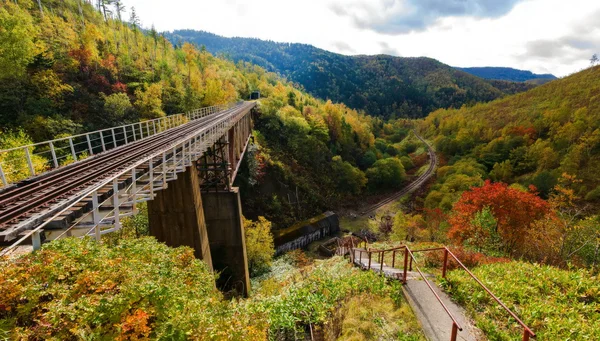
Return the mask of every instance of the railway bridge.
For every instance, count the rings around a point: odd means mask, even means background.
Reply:
[[[123,218],[138,213],[140,203],[147,202],[150,234],[170,246],[191,246],[195,251],[196,257],[206,262],[210,268],[221,273],[218,284],[226,290],[235,289],[247,296],[250,287],[240,200],[238,189],[232,186],[251,135],[256,102],[241,102],[233,105],[208,107],[181,114],[0,151],[0,235],[1,255],[9,255],[16,252],[26,252],[40,248],[42,243],[68,236],[80,237],[89,236],[100,240],[102,235],[121,230]]]

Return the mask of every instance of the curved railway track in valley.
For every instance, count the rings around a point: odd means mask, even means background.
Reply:
[[[360,215],[367,215],[388,204],[399,199],[406,194],[411,192],[420,187],[429,180],[434,173],[437,166],[438,160],[437,156],[432,146],[426,141],[415,131],[414,132],[415,136],[420,140],[427,146],[429,158],[430,160],[428,169],[421,175],[416,179],[401,190],[397,192],[392,194],[384,199],[362,211]]]

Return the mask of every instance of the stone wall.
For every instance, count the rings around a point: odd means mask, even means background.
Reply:
[[[334,212],[328,211],[323,214],[304,222],[295,225],[287,229],[279,231],[274,233],[274,241],[277,255],[296,249],[303,248],[313,242],[334,234],[338,232],[340,229],[338,216]]]

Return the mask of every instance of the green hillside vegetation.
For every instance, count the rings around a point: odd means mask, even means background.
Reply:
[[[29,1],[0,3],[0,50],[7,52],[0,55],[0,150],[87,131],[179,113],[200,107],[227,103],[248,98],[250,91],[259,90],[263,98],[260,102],[262,115],[256,122],[256,146],[252,146],[247,166],[240,176],[240,184],[243,188],[245,210],[253,220],[263,215],[277,227],[285,227],[336,205],[345,199],[359,195],[366,189],[375,190],[380,186],[367,186],[366,170],[375,167],[369,174],[375,174],[382,163],[375,164],[378,159],[406,157],[403,165],[410,165],[407,152],[397,145],[409,132],[400,122],[393,126],[359,113],[343,105],[317,100],[274,74],[247,63],[235,64],[189,44],[173,47],[164,36],[153,30],[142,30],[135,15],[127,22],[119,20],[121,14],[113,3],[109,8],[116,14],[106,18],[88,3],[73,0],[61,1],[42,1],[43,17],[36,3]],[[29,176],[24,162],[13,169],[4,169],[12,181]],[[33,162],[37,172],[43,171],[47,160],[35,155]],[[288,194],[298,193],[296,204],[291,206]],[[24,156],[3,154],[0,158],[18,159]],[[400,175],[405,169],[395,169]],[[395,177],[395,187],[400,185]]]
[[[10,261],[4,260],[0,265],[0,337],[13,340],[49,339],[66,340],[94,339],[107,340],[258,340],[304,339],[314,333],[330,335],[334,339],[348,329],[353,332],[357,322],[352,322],[354,312],[346,310],[346,302],[355,302],[352,297],[368,297],[376,314],[361,320],[361,329],[367,336],[404,337],[408,340],[418,340],[421,334],[414,316],[398,293],[398,288],[386,284],[385,280],[371,272],[362,272],[340,257],[314,263],[299,253],[278,259],[272,271],[258,280],[253,297],[243,300],[226,300],[214,286],[214,278],[202,262],[194,258],[192,249],[184,247],[173,249],[149,237],[120,239],[117,243],[98,243],[89,238],[84,239],[68,238],[45,245],[41,251]],[[395,301],[385,297],[391,295]]]
[[[276,72],[301,85],[310,93],[317,97],[344,103],[352,108],[365,111],[369,114],[386,118],[403,117],[419,118],[438,108],[460,107],[464,104],[489,101],[503,96],[504,92],[487,81],[451,67],[429,58],[403,58],[386,55],[368,56],[346,56],[322,50],[310,45],[281,43],[248,38],[227,38],[201,31],[187,30],[177,30],[165,35],[174,43],[191,42],[204,46],[211,52],[227,56],[236,61],[243,60],[259,65],[270,71]],[[512,87],[508,93],[512,93],[524,85]]]
[[[483,178],[510,183],[516,182],[525,186],[534,185],[542,197],[547,198],[563,173],[575,176],[577,180],[572,184],[576,195],[586,203],[594,204],[600,199],[600,180],[596,171],[600,163],[600,67],[593,67],[566,78],[554,81],[529,91],[492,102],[454,110],[438,110],[425,119],[420,126],[421,131],[433,141],[438,151],[445,156],[452,168],[458,167],[458,161],[465,163],[469,158],[473,169],[478,169]],[[458,170],[459,173],[471,176],[473,172]],[[445,184],[446,177],[442,176],[438,179]],[[443,166],[439,172],[448,172]]]
[[[535,331],[539,340],[600,340],[600,326],[597,322],[600,318],[600,285],[597,277],[585,270],[577,269],[563,270],[552,267],[520,262],[483,265],[474,269],[474,274],[483,281],[512,310]],[[523,329],[502,309],[463,270],[456,270],[449,273],[444,286],[454,299],[467,308],[476,321],[476,325],[483,330],[489,340],[516,340],[522,337]]]

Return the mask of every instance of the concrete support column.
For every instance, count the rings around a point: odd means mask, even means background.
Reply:
[[[214,270],[221,273],[217,283],[218,287],[224,290],[234,289],[246,297],[250,291],[250,283],[244,233],[240,198],[238,188],[232,188],[231,192],[202,192],[202,198],[206,223],[210,244],[210,250],[212,257]]]
[[[179,174],[176,180],[169,183],[167,188],[158,192],[154,200],[148,201],[149,230],[150,234],[171,247],[188,246],[194,248],[196,258],[203,260],[213,270],[213,266],[207,230],[205,222],[202,199],[200,191],[200,180],[195,162],[183,173]]]

